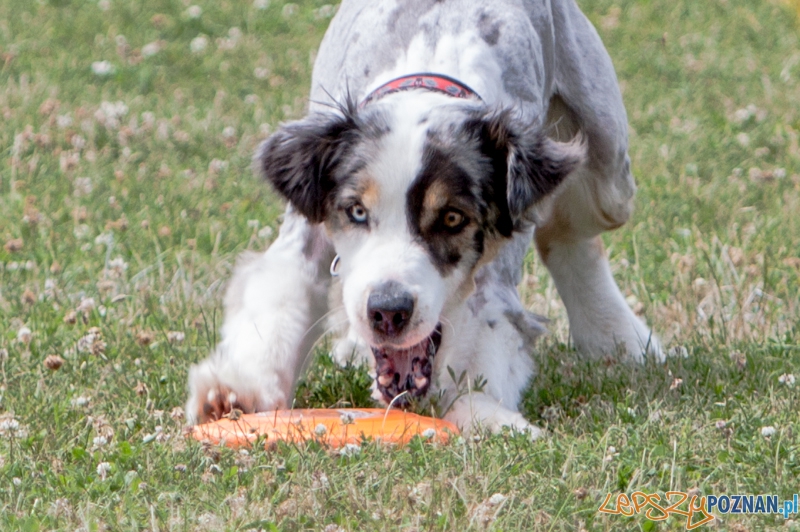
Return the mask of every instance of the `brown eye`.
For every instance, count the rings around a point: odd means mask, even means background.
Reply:
[[[444,226],[448,229],[455,230],[460,228],[464,224],[465,220],[465,216],[461,213],[457,211],[453,210],[448,210],[444,215],[442,220]]]

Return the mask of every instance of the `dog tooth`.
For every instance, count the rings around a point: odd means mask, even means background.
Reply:
[[[392,383],[393,379],[393,375],[389,374],[383,374],[385,375],[380,375],[377,380],[380,385],[384,387],[387,387]]]

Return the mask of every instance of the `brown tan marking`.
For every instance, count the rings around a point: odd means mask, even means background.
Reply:
[[[361,202],[369,211],[373,211],[378,205],[380,198],[380,185],[375,179],[367,175],[362,175],[357,177],[358,183],[357,188],[360,192]]]
[[[330,199],[330,206],[325,224],[328,234],[341,230],[352,224],[342,208],[350,203],[357,202],[364,206],[370,213],[374,212],[380,200],[380,186],[377,180],[365,172],[360,172],[347,181],[338,191],[335,197]]]

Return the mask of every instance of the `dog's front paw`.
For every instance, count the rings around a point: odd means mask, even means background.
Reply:
[[[185,411],[189,425],[218,420],[229,415],[234,411],[249,413],[282,408],[286,407],[286,398],[279,392],[266,393],[265,390],[259,389],[258,381],[254,375],[243,375],[226,365],[217,364],[213,357],[191,367],[189,374],[189,386],[190,394]]]
[[[493,432],[498,433],[507,428],[512,432],[526,435],[531,440],[536,440],[546,435],[544,430],[530,423],[523,415],[518,412],[502,409],[502,411],[498,411],[489,419],[484,421],[485,425]]]
[[[545,431],[532,424],[520,412],[503,407],[496,399],[483,393],[474,393],[458,399],[449,412],[445,415],[445,419],[460,427],[465,435],[470,435],[473,431],[482,429],[491,431],[493,433],[499,433],[506,429],[527,435],[531,440],[535,440],[546,435]]]
[[[255,411],[252,406],[252,401],[247,397],[240,399],[236,392],[230,390],[222,385],[210,389],[207,393],[201,408],[203,420],[214,421],[230,416],[232,411],[238,411],[244,413],[251,413]]]

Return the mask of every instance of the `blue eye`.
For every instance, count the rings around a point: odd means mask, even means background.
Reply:
[[[356,203],[349,207],[348,207],[346,211],[348,216],[353,223],[361,225],[368,223],[368,212],[364,206],[358,203]]]

